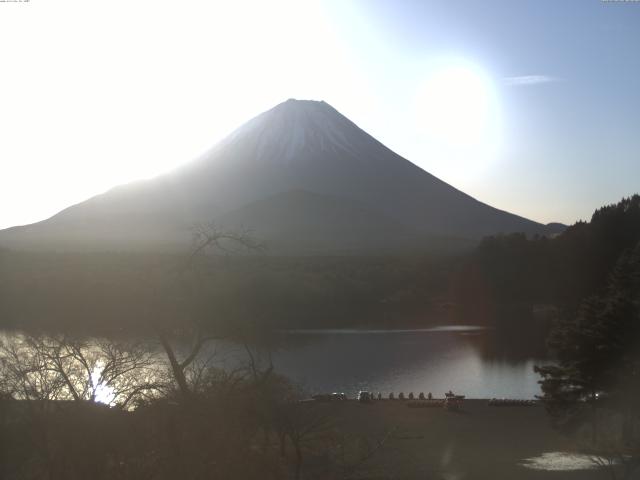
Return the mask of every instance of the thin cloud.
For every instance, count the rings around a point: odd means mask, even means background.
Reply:
[[[526,76],[521,76],[505,77],[503,80],[504,84],[508,86],[528,86],[549,83],[557,82],[561,81],[561,78],[544,75],[524,75]]]

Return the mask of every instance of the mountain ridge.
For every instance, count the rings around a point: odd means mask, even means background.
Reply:
[[[0,231],[0,245],[16,247],[41,244],[40,248],[85,247],[108,248],[110,243],[126,249],[127,239],[154,247],[170,238],[177,245],[186,243],[189,225],[201,221],[224,220],[231,225],[238,223],[232,214],[243,208],[259,208],[258,203],[285,192],[302,191],[320,195],[313,201],[305,196],[312,217],[314,209],[339,208],[340,198],[353,209],[356,204],[377,214],[369,218],[391,218],[404,228],[416,232],[414,241],[417,245],[429,237],[449,237],[478,239],[485,235],[518,231],[543,234],[557,230],[485,204],[444,182],[392,151],[324,101],[296,100],[290,99],[258,115],[241,126],[199,158],[164,175],[115,187],[106,192],[67,208],[47,220],[30,225]],[[337,226],[317,217],[318,228],[339,233]],[[364,223],[354,222],[364,229],[361,233],[343,231],[346,236],[366,238]],[[334,246],[326,245],[327,252],[343,250],[339,236]],[[281,231],[279,237],[296,237],[296,231]],[[335,215],[324,215],[330,219],[341,218]],[[276,218],[283,215],[269,210]],[[365,241],[362,249],[369,250]]]

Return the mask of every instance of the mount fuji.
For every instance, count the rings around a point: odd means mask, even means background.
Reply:
[[[248,228],[267,245],[269,251],[280,254],[333,254],[391,252],[426,249],[433,245],[472,242],[488,234],[516,232],[546,234],[555,233],[562,226],[541,224],[487,205],[452,187],[390,150],[325,102],[290,99],[248,121],[200,158],[162,176],[117,187],[64,210],[42,222],[0,231],[0,246],[23,249],[86,250],[186,249],[191,241],[190,227],[195,223],[213,221],[223,229]]]

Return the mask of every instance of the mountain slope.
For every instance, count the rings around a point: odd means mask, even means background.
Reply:
[[[504,232],[549,233],[545,226],[484,204],[443,182],[391,151],[324,102],[289,100],[247,122],[201,158],[162,177],[118,187],[65,210],[42,223],[0,231],[0,245],[28,247],[120,249],[185,246],[189,240],[189,226],[195,222],[215,219],[222,225],[236,225],[243,217],[246,228],[256,223],[276,241],[275,247],[329,252],[358,250],[359,245],[366,249],[372,231],[384,232],[378,244],[391,251],[407,245],[407,241],[394,242],[395,236],[411,239],[412,244],[417,245],[432,237],[458,237],[477,239],[484,235]],[[310,243],[298,229],[323,231],[325,240],[319,244]],[[304,219],[303,223],[275,221],[291,215]],[[274,220],[269,226],[260,211],[268,211]],[[344,218],[337,214],[344,206]]]
[[[217,219],[219,223],[234,229],[241,229],[251,226],[252,234],[263,241],[271,253],[280,254],[297,254],[308,255],[329,252],[336,254],[373,254],[381,252],[398,251],[408,252],[428,249],[440,251],[466,247],[470,244],[457,239],[428,236],[376,211],[368,208],[352,200],[314,193],[302,190],[293,190],[274,195],[265,199],[246,205]]]

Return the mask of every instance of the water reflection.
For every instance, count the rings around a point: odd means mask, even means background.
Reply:
[[[390,392],[430,392],[439,396],[450,389],[473,398],[507,397],[512,398],[532,398],[540,392],[533,366],[542,360],[533,358],[510,358],[501,349],[496,356],[491,353],[495,342],[490,331],[485,331],[478,327],[465,327],[458,326],[410,330],[334,330],[290,331],[282,333],[279,349],[273,355],[274,363],[278,371],[294,379],[310,392],[341,391],[353,396],[359,390],[381,391],[385,397]]]
[[[407,333],[449,332],[460,332],[464,334],[475,334],[486,330],[486,328],[481,326],[467,325],[449,325],[445,326],[438,326],[429,328],[413,329],[294,329],[284,330],[279,333],[287,335],[348,335],[353,334],[358,335],[381,334],[387,335]]]
[[[509,347],[492,331],[476,327],[453,326],[422,329],[380,330],[300,330],[280,332],[269,349],[264,349],[263,361],[267,358],[266,352],[270,351],[276,371],[289,377],[310,393],[339,391],[353,397],[358,390],[369,390],[387,395],[391,392],[433,393],[437,397],[449,390],[465,395],[469,398],[514,398],[529,399],[540,393],[533,365],[546,362],[539,354],[527,354],[525,348]],[[230,341],[219,340],[210,344],[201,354],[207,356],[216,351],[214,366],[231,370],[247,364],[248,359],[245,347]],[[150,338],[146,345],[150,362],[161,369],[166,369],[166,357],[155,340]],[[111,403],[113,392],[94,379],[93,386],[97,385],[96,398],[105,403]],[[11,341],[11,336],[3,335],[4,341]],[[98,375],[99,370],[94,369],[91,376]],[[177,346],[178,353],[182,354],[181,346]],[[253,352],[259,357],[260,351]]]

